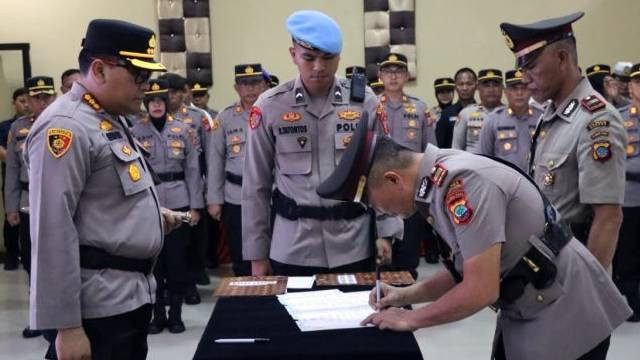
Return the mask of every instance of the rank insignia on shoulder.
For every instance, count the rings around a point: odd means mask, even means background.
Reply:
[[[609,141],[602,141],[593,143],[592,148],[593,149],[592,153],[594,160],[604,162],[608,160],[611,156],[611,145]]]
[[[261,110],[257,106],[253,106],[251,109],[249,117],[249,125],[251,129],[256,129],[259,125],[261,121],[262,115]]]
[[[242,113],[243,111],[241,106],[236,106],[234,109],[235,112],[238,113]]]
[[[635,115],[638,114],[638,110],[637,107],[633,106],[631,107],[630,107],[629,111],[631,115]]]
[[[346,110],[338,112],[338,117],[343,120],[352,121],[356,120],[360,118],[362,113],[357,111],[349,110]]]
[[[62,157],[69,149],[71,145],[73,137],[72,131],[65,129],[56,128],[52,128],[47,130],[47,143],[49,152],[56,158]]]
[[[587,129],[590,131],[600,127],[607,127],[611,124],[610,123],[608,120],[597,119],[592,121],[587,125]]]
[[[103,131],[111,131],[113,128],[113,126],[110,121],[109,121],[105,119],[100,122],[100,129]]]
[[[210,132],[212,129],[212,125],[210,122],[208,117],[204,116],[203,116],[201,121],[203,129],[206,131],[204,132]]]
[[[218,130],[220,127],[220,122],[219,118],[216,117],[213,121],[212,123],[211,130],[214,131]]]
[[[562,115],[566,117],[570,117],[573,112],[577,109],[578,101],[577,99],[572,99],[563,110],[562,113]]]
[[[128,166],[128,172],[130,179],[134,182],[136,182],[140,180],[141,179],[141,175],[140,171],[138,167],[135,163],[133,163]]]
[[[430,177],[431,181],[437,186],[441,186],[444,180],[448,173],[448,170],[444,168],[444,166],[440,164],[435,164],[435,165],[432,169]]]
[[[601,100],[598,96],[594,95],[590,95],[582,99],[581,104],[585,109],[592,113],[605,107],[606,106],[605,102]]]
[[[283,121],[292,122],[296,122],[300,120],[301,118],[301,114],[297,112],[287,112],[282,115],[282,119]]]
[[[82,98],[84,102],[97,112],[98,112],[102,109],[100,105],[91,93],[85,93]]]

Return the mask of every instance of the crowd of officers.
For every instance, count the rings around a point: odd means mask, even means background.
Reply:
[[[165,73],[147,82],[141,113],[126,117],[126,126],[137,148],[126,145],[112,151],[124,162],[136,157],[138,148],[146,161],[142,169],[130,166],[121,176],[125,192],[137,193],[135,185],[148,169],[156,185],[155,190],[159,206],[186,214],[190,222],[166,234],[153,271],[158,284],[149,333],[185,331],[181,316],[182,302],[199,303],[196,283],[204,272],[204,253],[217,221],[221,221],[229,246],[235,275],[312,275],[317,273],[371,271],[377,263],[388,263],[393,269],[410,271],[415,278],[422,247],[428,262],[437,262],[439,250],[431,227],[419,213],[405,219],[375,213],[357,204],[319,198],[314,189],[332,172],[351,141],[358,121],[365,111],[371,117],[371,129],[418,153],[423,153],[429,144],[500,158],[531,174],[571,225],[577,238],[587,245],[599,232],[597,218],[598,192],[603,182],[625,182],[624,178],[590,178],[586,157],[598,165],[626,163],[626,188],[618,252],[613,261],[613,279],[635,312],[629,320],[640,321],[638,236],[637,223],[640,205],[640,133],[640,65],[623,64],[612,69],[604,64],[591,66],[561,113],[570,126],[572,116],[590,116],[610,102],[616,106],[623,123],[593,118],[577,155],[565,142],[574,142],[578,130],[567,126],[563,134],[551,133],[542,114],[551,104],[533,99],[519,70],[461,68],[451,77],[438,78],[433,82],[437,105],[429,107],[421,99],[403,91],[410,78],[406,56],[391,52],[379,64],[379,78],[356,97],[356,86],[349,80],[364,68],[347,67],[346,78],[335,76],[343,39],[329,35],[319,38],[303,25],[311,19],[321,27],[334,28],[315,13],[300,12],[288,20],[287,26],[294,42],[289,52],[301,74],[282,85],[258,63],[234,66],[236,101],[219,112],[208,107],[210,89],[199,83],[189,83],[179,74]],[[29,229],[29,179],[25,157],[25,141],[38,117],[57,98],[52,77],[35,76],[13,94],[16,116],[0,125],[6,217],[4,232],[8,256],[4,269],[15,269],[19,257],[28,273],[31,269]],[[71,69],[62,75],[60,92],[76,91],[86,104],[99,112],[100,105],[76,83],[82,72]],[[64,156],[72,139],[63,132],[50,135],[49,149],[55,158]],[[122,136],[113,122],[101,120],[99,128],[111,142]],[[325,68],[307,70],[319,57],[327,64]],[[547,148],[533,159],[531,145]],[[323,90],[323,77],[332,83],[328,96]],[[611,259],[591,248],[605,266]],[[590,96],[588,79],[601,95]],[[37,331],[26,328],[24,337],[38,335]]]

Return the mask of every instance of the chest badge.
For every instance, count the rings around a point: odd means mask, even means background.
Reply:
[[[107,120],[102,120],[100,123],[100,129],[103,131],[110,131],[113,129],[113,125]]]
[[[296,122],[300,120],[301,118],[301,114],[297,112],[287,112],[282,115],[282,120],[289,122]]]
[[[121,151],[122,149],[122,152],[128,156],[130,156],[132,153],[132,149],[127,145],[123,145]]]
[[[361,116],[361,112],[356,111],[352,110],[344,110],[338,113],[338,117],[343,120],[349,121],[353,121],[359,119]]]
[[[503,145],[504,150],[508,151],[512,149],[512,144],[508,142]]]
[[[308,140],[307,137],[303,136],[301,136],[297,138],[297,142],[298,142],[301,148],[304,148]]]
[[[543,184],[546,186],[551,186],[554,184],[555,180],[555,176],[553,173],[549,172],[547,173],[545,173],[543,179]]]
[[[178,127],[173,127],[169,130],[172,130],[170,131],[177,134],[182,132],[182,128]]]
[[[140,180],[141,178],[141,174],[139,169],[137,165],[135,164],[130,164],[128,168],[128,172],[130,179],[134,182],[136,182]]]

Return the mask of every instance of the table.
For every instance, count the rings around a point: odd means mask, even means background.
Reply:
[[[412,332],[398,332],[368,328],[319,331],[302,333],[293,320],[274,295],[262,297],[239,297],[219,298],[198,345],[194,358],[198,360],[207,359],[365,359],[369,360],[376,359],[423,359],[416,340]],[[257,338],[264,337],[272,339],[269,343],[235,344],[222,344],[214,343],[215,338]],[[366,290],[371,287],[338,287],[344,291]]]

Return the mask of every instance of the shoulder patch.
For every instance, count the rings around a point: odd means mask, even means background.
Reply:
[[[591,95],[582,99],[581,104],[585,109],[592,113],[605,107],[606,105],[604,101],[597,96],[595,95]]]
[[[250,113],[249,120],[249,125],[251,129],[255,129],[259,126],[262,116],[261,110],[257,106],[253,106]]]
[[[612,154],[611,151],[611,143],[608,141],[600,141],[592,143],[592,155],[595,161],[605,162],[610,159]]]
[[[573,112],[577,109],[578,101],[577,99],[572,99],[565,107],[562,112],[562,115],[566,117],[567,117],[571,116]]]
[[[66,129],[56,128],[52,128],[47,130],[47,144],[49,152],[53,155],[54,158],[59,158],[63,156],[69,149],[71,145],[73,137],[72,131]]]
[[[449,186],[445,198],[445,203],[447,208],[452,215],[454,223],[457,225],[462,225],[467,224],[473,219],[473,210],[465,194],[462,179],[454,179]]]

